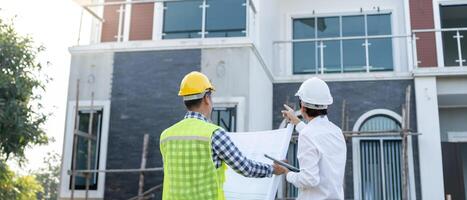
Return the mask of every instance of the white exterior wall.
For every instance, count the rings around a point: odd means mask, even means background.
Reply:
[[[216,89],[213,95],[213,100],[215,105],[222,105],[220,106],[228,105],[237,106],[237,131],[244,131],[249,129],[248,119],[250,118],[248,110],[249,104],[245,102],[249,97],[248,89],[250,85],[249,80],[246,78],[250,76],[249,69],[249,47],[244,47],[242,48],[227,48],[205,49],[202,50],[201,66],[201,71],[209,77]],[[245,77],[240,81],[240,77]]]
[[[272,105],[273,95],[272,93],[273,89],[272,80],[270,80],[266,74],[260,63],[253,52],[249,50],[250,56],[250,63],[249,74],[250,72],[249,80],[250,84],[248,89],[249,91],[249,118],[250,131],[268,130],[272,130],[272,118],[273,114],[281,114],[279,113],[272,113]]]
[[[254,42],[257,46],[258,50],[269,68],[272,69],[273,64],[274,60],[273,53],[273,41],[279,40],[280,33],[284,31],[277,25],[280,19],[280,15],[277,14],[281,11],[279,7],[282,0],[255,0],[258,9],[257,20],[256,26],[258,26],[258,33],[256,38]]]
[[[418,132],[422,133],[418,140],[419,145],[420,173],[421,185],[422,199],[444,199],[444,187],[442,159],[441,144],[440,129],[437,94],[436,77],[419,77],[415,79],[415,87],[416,105]]]

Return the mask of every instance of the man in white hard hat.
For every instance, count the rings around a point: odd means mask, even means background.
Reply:
[[[327,115],[327,107],[333,103],[333,99],[328,86],[325,82],[317,78],[311,78],[303,82],[296,94],[300,101],[300,110],[303,117],[308,123],[306,124],[299,119],[294,113],[293,109],[284,104],[285,110],[282,111],[284,118],[296,125],[296,129],[299,133],[298,142],[298,151],[297,155],[300,168],[300,173],[286,171],[286,180],[299,189],[297,200],[305,200],[344,199],[343,183],[346,158],[346,144],[341,129],[328,120]]]

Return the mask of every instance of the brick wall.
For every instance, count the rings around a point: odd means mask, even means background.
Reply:
[[[143,4],[133,4],[132,8],[130,24],[130,31],[129,40],[151,40],[152,38],[153,29],[154,3],[147,3]]]
[[[151,40],[152,38],[153,29],[154,3],[143,3],[141,4],[132,4],[131,8],[130,25],[129,40]],[[104,14],[103,16],[105,20],[102,26],[101,42],[112,42],[117,41],[118,29],[119,11],[120,5],[109,5],[104,7]],[[107,0],[104,2],[121,1],[119,0]],[[122,22],[122,26],[124,26],[124,22]]]
[[[103,17],[105,21],[102,23],[101,42],[108,42],[117,41],[116,35],[117,37],[118,33],[118,25],[119,15],[118,11],[120,7],[120,5],[110,5],[108,6],[104,6],[104,8]],[[119,1],[121,0],[105,0],[105,2]]]
[[[409,0],[410,7],[411,25],[413,30],[416,29],[433,29],[434,27],[433,7],[432,0]],[[418,64],[421,67],[432,67],[437,66],[436,42],[434,33],[418,33],[417,36],[419,39],[417,42],[417,46],[418,60],[422,62]]]

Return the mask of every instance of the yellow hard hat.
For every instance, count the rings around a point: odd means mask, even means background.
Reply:
[[[193,71],[186,75],[181,82],[180,87],[180,89],[178,95],[184,97],[184,100],[191,100],[203,98],[206,91],[213,90],[215,89],[206,75],[196,71]]]

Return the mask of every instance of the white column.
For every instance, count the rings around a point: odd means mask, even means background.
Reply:
[[[443,169],[442,164],[442,158],[440,132],[439,117],[437,97],[437,92],[436,77],[415,77],[415,90],[417,117],[418,131],[422,134],[419,138],[420,171],[422,199],[444,199]]]

